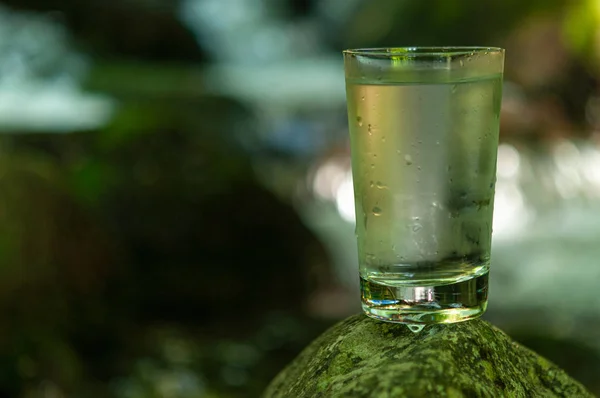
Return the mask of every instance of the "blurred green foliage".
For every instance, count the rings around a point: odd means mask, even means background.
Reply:
[[[103,130],[62,135],[43,134],[3,135],[0,140],[4,153],[0,162],[0,248],[3,262],[0,271],[0,322],[5,326],[0,334],[0,396],[44,397],[50,390],[65,396],[108,397],[195,396],[244,396],[252,390],[256,396],[276,371],[324,327],[302,317],[314,264],[328,264],[322,246],[302,224],[293,209],[257,183],[248,158],[234,141],[235,125],[250,116],[236,101],[216,97],[166,93],[156,97],[120,98],[122,105],[112,123]],[[166,361],[157,350],[166,342],[159,331],[165,328],[185,338],[191,359],[183,365]],[[215,340],[223,347],[259,347],[252,368],[223,360],[221,352],[214,349]],[[272,314],[286,310],[284,315],[273,318]]]
[[[502,46],[504,36],[530,15],[539,13],[550,14],[560,12],[569,1],[563,0],[533,0],[529,1],[513,0],[495,0],[489,1],[465,0],[432,0],[426,1],[396,0],[385,0],[377,2],[362,2],[360,8],[348,22],[345,34],[344,47],[433,46],[451,46],[462,45],[485,46]]]
[[[600,64],[600,52],[598,48],[600,41],[598,38],[598,33],[600,25],[600,3],[594,0],[580,0],[571,2],[566,13],[563,24],[564,34],[566,42],[578,57],[587,62],[588,66],[596,71]]]

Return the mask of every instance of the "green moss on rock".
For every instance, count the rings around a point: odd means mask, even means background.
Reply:
[[[429,326],[417,334],[410,332],[406,326],[374,321],[362,315],[356,315],[336,325],[319,337],[273,380],[265,393],[265,398],[370,397],[411,397],[428,396],[451,397],[528,397],[533,396],[556,397],[592,397],[590,393],[558,367],[542,357],[512,341],[506,334],[483,320],[475,320],[458,324]]]

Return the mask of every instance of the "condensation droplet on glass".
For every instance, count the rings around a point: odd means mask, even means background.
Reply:
[[[361,98],[361,101],[364,101],[365,99],[365,98],[363,95]]]
[[[463,66],[464,64],[463,60],[461,59],[459,62],[460,66]]]
[[[420,171],[421,170],[421,166],[419,166],[416,168]]]
[[[409,154],[405,155],[404,160],[405,158],[406,165],[410,165],[414,162],[412,162],[412,158]]]
[[[387,185],[386,185],[380,181],[377,181],[376,183],[376,187],[380,189],[386,189],[388,188]]]
[[[372,170],[373,169],[375,168],[375,164],[373,163],[372,162],[370,166]]]
[[[362,127],[363,123],[362,121],[362,117],[358,116],[356,119],[359,127]]]
[[[374,186],[374,182],[372,181],[370,181],[370,187],[372,188]]]
[[[422,226],[419,224],[415,224],[414,226],[413,224],[412,230],[413,232],[417,232],[422,229]]]
[[[451,90],[452,93],[455,93],[456,92],[458,87],[457,85],[453,85],[452,89]],[[461,60],[461,64],[462,66],[462,62]]]
[[[385,143],[386,141],[385,135],[384,137],[383,135],[381,139],[382,143]]]
[[[378,216],[380,216],[382,213],[382,209],[376,206],[372,208],[373,215]]]
[[[371,137],[372,134],[372,131],[371,124],[368,124],[368,133]]]
[[[398,149],[396,150],[397,154],[399,154],[400,156],[401,152],[400,149]]]

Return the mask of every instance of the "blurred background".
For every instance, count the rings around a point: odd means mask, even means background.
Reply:
[[[600,393],[600,156],[600,3],[596,0],[429,0],[85,0],[0,0],[0,398],[108,397],[123,398],[257,397],[272,377],[318,334],[338,320],[359,311],[357,263],[341,49],[359,47],[439,45],[484,45],[505,47],[507,51],[495,215],[490,307],[485,317],[528,346],[556,362],[595,393]]]

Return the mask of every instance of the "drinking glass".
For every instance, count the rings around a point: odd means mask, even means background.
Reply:
[[[362,307],[367,316],[386,321],[419,325],[457,322],[475,318],[483,314],[487,305],[493,208],[504,58],[504,49],[480,47],[411,47],[345,50],[344,59],[354,190]]]

